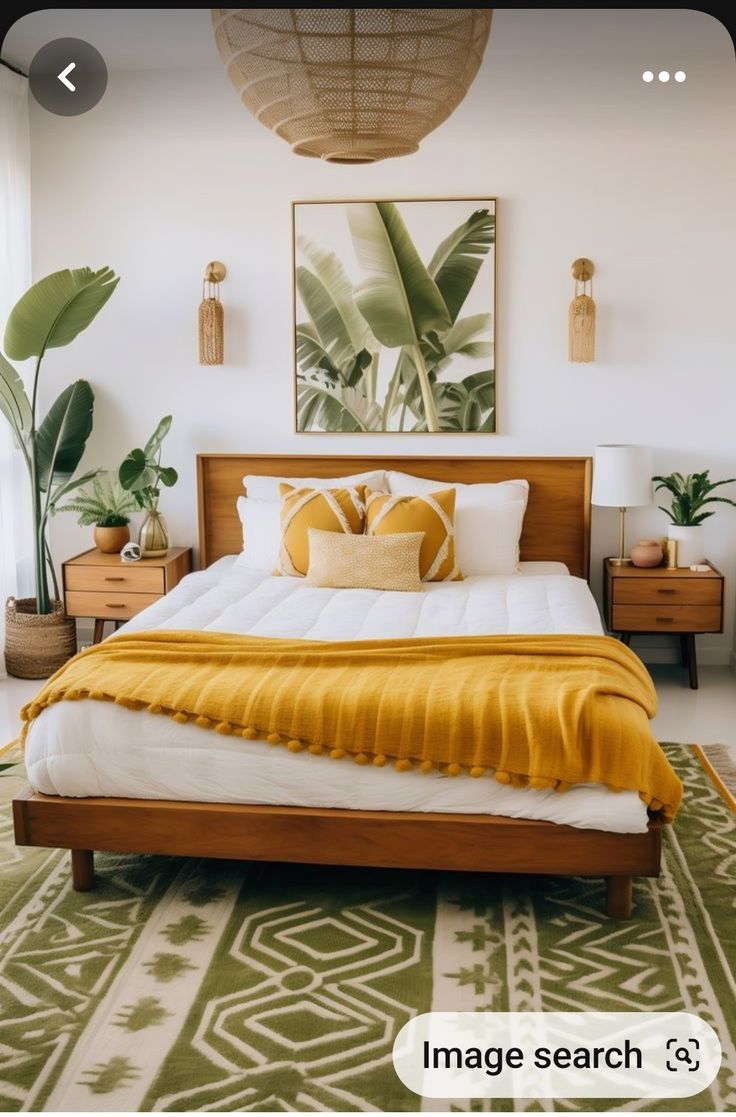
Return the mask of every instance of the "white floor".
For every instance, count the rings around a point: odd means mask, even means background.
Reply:
[[[729,746],[736,757],[736,674],[727,667],[699,667],[699,689],[693,692],[687,684],[687,672],[675,666],[650,664],[649,669],[655,683],[659,700],[659,709],[653,724],[654,731],[659,740],[703,744],[720,744]]]
[[[700,667],[700,690],[691,691],[686,682],[686,672],[677,667],[665,665],[649,665],[659,696],[659,710],[653,725],[658,740],[705,744],[723,744],[731,747],[736,757],[736,675],[727,668]],[[0,682],[0,748],[17,735],[19,726],[18,709],[32,698],[41,684],[14,679],[5,679]]]

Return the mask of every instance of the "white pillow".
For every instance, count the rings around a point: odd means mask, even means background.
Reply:
[[[456,561],[464,576],[500,574],[519,574],[519,544],[526,505],[521,500],[494,506],[480,500],[475,503],[467,501],[456,511]]]
[[[389,471],[388,478],[391,493],[397,495],[423,495],[440,487],[453,487],[456,492],[456,562],[464,576],[519,573],[519,544],[529,493],[529,483],[524,478],[495,483],[463,483],[421,478],[401,472]]]
[[[247,475],[242,479],[248,498],[264,501],[273,501],[280,504],[279,483],[286,483],[296,487],[307,487],[320,489],[349,487],[361,484],[367,485],[374,491],[388,492],[387,476],[384,469],[360,474],[336,478],[286,477],[276,477],[260,475]]]
[[[526,510],[529,491],[529,482],[523,478],[494,483],[464,483],[416,477],[410,474],[394,471],[388,471],[389,492],[396,495],[422,495],[443,488],[455,488],[457,493],[456,502],[456,512],[466,494],[472,494],[475,502],[480,498],[488,505],[497,506],[521,500]]]
[[[280,502],[253,499],[249,497],[242,496],[237,499],[237,509],[243,529],[243,551],[238,559],[238,565],[251,569],[258,569],[271,573],[278,568],[281,539]]]

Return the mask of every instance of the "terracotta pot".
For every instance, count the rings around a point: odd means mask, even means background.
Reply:
[[[96,525],[94,529],[94,538],[96,546],[102,553],[111,554],[119,553],[122,549],[130,540],[130,531],[128,525],[109,527]]]
[[[655,540],[640,540],[631,550],[630,555],[633,565],[640,567],[655,567],[661,564],[663,559],[663,553],[661,545]]]

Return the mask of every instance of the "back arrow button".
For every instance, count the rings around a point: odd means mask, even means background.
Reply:
[[[64,84],[70,91],[75,92],[76,88],[72,82],[68,80],[68,76],[76,67],[76,63],[72,62],[63,70],[58,75],[58,80]]]
[[[31,92],[36,101],[47,111],[64,116],[75,116],[85,113],[96,106],[105,92],[108,78],[105,62],[99,51],[89,43],[80,39],[68,37],[52,40],[40,48],[32,60],[29,69],[29,83]]]

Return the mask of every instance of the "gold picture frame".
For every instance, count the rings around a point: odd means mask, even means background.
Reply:
[[[436,198],[296,200],[292,204],[292,276],[293,400],[295,433],[481,433],[498,434],[497,301],[497,197],[487,195]]]

